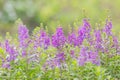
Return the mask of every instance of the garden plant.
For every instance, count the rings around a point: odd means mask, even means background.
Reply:
[[[18,23],[18,33],[17,33],[13,36],[6,32],[6,36],[0,38],[0,80],[120,80],[120,48],[119,35],[116,36],[112,31],[112,28],[114,28],[112,24],[112,19],[108,18],[104,21],[104,25],[100,25],[100,23],[95,27],[90,24],[90,20],[87,18],[83,18],[81,25],[77,26],[77,28],[71,27],[71,28],[67,34],[65,34],[63,29],[61,25],[57,27],[55,32],[51,34],[49,34],[49,29],[42,27],[37,27],[30,33],[26,26],[22,23]]]

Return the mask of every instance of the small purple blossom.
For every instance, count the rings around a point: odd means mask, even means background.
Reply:
[[[95,49],[98,51],[102,51],[103,53],[104,50],[102,46],[102,41],[103,43],[100,30],[96,30],[94,31],[95,37]]]
[[[13,46],[10,45],[8,40],[6,40],[5,43],[5,49],[7,54],[8,52],[8,56],[4,59],[3,59],[2,63],[2,67],[5,68],[10,68],[10,62],[15,60],[17,58],[18,54],[16,50],[15,50]]]
[[[112,34],[112,22],[107,20],[106,19],[106,23],[104,31],[107,35],[107,36],[111,36]]]
[[[58,48],[59,47],[65,46],[64,45],[66,41],[66,40],[65,36],[61,27],[60,27],[58,28],[57,28],[56,32],[52,37],[52,44],[53,46]]]
[[[83,22],[83,26],[79,28],[78,33],[78,35],[77,40],[79,45],[82,45],[82,41],[83,42],[86,37],[86,39],[90,38],[90,35],[91,27],[88,21],[86,20],[88,19],[84,19]]]
[[[99,56],[97,52],[89,51],[88,48],[84,47],[83,47],[80,52],[80,56],[78,58],[78,64],[81,66],[85,65],[85,63],[90,62],[97,65],[101,65],[100,64]]]
[[[97,43],[101,43],[102,41],[101,33],[100,30],[95,30],[95,40]]]
[[[26,26],[22,24],[20,24],[18,30],[18,36],[20,44],[20,47],[25,48],[29,45],[28,44],[29,32]]]
[[[9,61],[15,60],[15,59],[17,55],[17,53],[12,45],[11,47],[8,41],[9,40],[6,40],[5,45],[6,52],[10,55],[9,56],[7,59]]]
[[[78,45],[82,45],[83,41],[85,38],[84,28],[81,28],[80,30],[79,28],[77,40],[78,41]]]
[[[89,51],[88,54],[89,56],[87,60],[88,62],[92,62],[93,64],[100,65],[100,61],[98,53],[96,52]]]
[[[87,59],[87,48],[85,47],[83,47],[80,52],[80,54],[78,58],[78,64],[81,66],[83,66],[85,63]]]
[[[46,50],[50,44],[50,37],[45,33],[47,32],[41,31],[40,34],[40,36],[36,36],[36,40],[34,42],[34,46],[37,47],[44,47]]]
[[[118,40],[116,36],[112,36],[113,40],[113,45],[111,45],[117,49],[119,48],[119,44]]]
[[[62,53],[58,53],[56,56],[56,58],[60,61],[64,61],[65,59],[65,55],[62,51]]]
[[[75,33],[71,33],[73,34],[69,34],[68,37],[68,43],[71,45],[77,46],[77,35],[76,37]]]
[[[49,60],[47,60],[45,64],[43,66],[44,68],[49,67],[47,68],[52,68],[52,69],[56,67],[60,67],[62,64],[63,62],[64,64],[65,58],[65,54],[63,52],[61,53],[56,54],[55,58],[53,58]]]

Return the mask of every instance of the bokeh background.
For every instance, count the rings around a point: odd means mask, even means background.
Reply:
[[[95,23],[100,23],[105,22],[105,20],[109,15],[112,19],[113,23],[113,32],[116,34],[118,34],[120,30],[120,0],[0,0],[0,35],[5,35],[6,32],[9,32],[13,34],[17,32],[17,27],[15,24],[15,23],[17,19],[21,19],[26,26],[32,31],[35,27],[40,25],[40,23],[43,23],[44,26],[47,26],[50,33],[54,32],[56,27],[59,25],[60,25],[65,29],[63,30],[67,33],[71,25],[73,27],[80,24],[76,23],[78,22],[82,23],[82,20],[85,16],[89,18],[92,25],[92,27],[96,27]]]

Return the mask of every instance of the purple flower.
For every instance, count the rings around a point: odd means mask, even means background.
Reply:
[[[27,48],[30,41],[29,38],[29,32],[26,26],[22,24],[20,24],[18,30],[18,39],[19,37],[20,46],[22,49],[22,56],[25,56],[26,54],[26,48]]]
[[[64,61],[65,60],[65,56],[63,52],[62,53],[58,53],[56,56],[56,58],[60,61]]]
[[[77,38],[75,34],[76,33],[73,33],[69,35],[68,38],[68,43],[71,45],[77,46]]]
[[[61,53],[56,54],[56,57],[46,61],[46,62],[43,66],[44,68],[48,68],[46,67],[51,68],[52,68],[52,69],[56,67],[60,67],[62,64],[63,62],[64,64],[65,58],[65,54],[63,52]]]
[[[83,22],[83,26],[79,28],[77,40],[79,45],[82,45],[83,40],[86,38],[86,39],[90,38],[90,35],[91,27],[88,21],[86,20],[88,19],[84,19]]]
[[[84,28],[81,28],[80,30],[79,28],[78,35],[77,39],[78,45],[82,45],[84,38],[85,40],[85,35]]]
[[[56,34],[55,33],[52,37],[52,44],[53,46],[58,48],[59,47],[65,46],[64,45],[66,41],[66,40],[65,36],[61,27],[59,27],[58,29],[57,27]]]
[[[119,48],[119,44],[118,40],[116,36],[112,36],[113,38],[113,45],[111,45],[117,49]]]
[[[100,62],[98,53],[96,52],[89,51],[88,48],[84,47],[81,49],[80,56],[78,58],[78,64],[81,66],[85,65],[85,63],[90,62],[97,65],[100,65]]]
[[[6,52],[10,55],[9,56],[7,59],[9,61],[15,60],[16,56],[17,58],[17,53],[12,45],[11,47],[8,41],[9,40],[6,40],[5,45]]]
[[[82,66],[86,63],[87,57],[87,48],[83,47],[82,48],[80,52],[80,54],[78,58],[78,63],[81,67]]]
[[[22,24],[20,24],[18,30],[18,36],[20,44],[20,47],[25,48],[29,45],[28,44],[29,32],[26,26]]]
[[[100,61],[99,56],[97,52],[93,52],[92,51],[88,52],[88,54],[89,56],[87,60],[88,62],[92,62],[93,64],[100,65]]]
[[[8,62],[4,62],[3,60],[2,67],[5,68],[9,69],[10,67],[10,63]]]
[[[90,23],[89,23],[87,19],[83,19],[83,26],[86,33],[90,33],[91,29]]]
[[[7,58],[5,59],[3,59],[2,63],[2,67],[5,68],[10,68],[10,62],[15,60],[18,55],[16,50],[15,50],[13,46],[10,45],[8,40],[6,40],[5,43],[5,49],[8,54]]]
[[[40,47],[38,46],[43,47],[46,49],[47,49],[50,44],[50,39],[48,35],[47,36],[46,32],[42,31],[40,33],[40,36],[36,36],[36,40],[34,42],[34,46],[36,47]]]
[[[102,41],[101,34],[100,30],[95,30],[95,39],[97,43],[103,42]]]
[[[104,31],[107,35],[107,36],[111,36],[112,34],[112,22],[107,20],[106,19],[106,23]]]
[[[102,51],[103,53],[104,50],[102,46],[102,39],[100,30],[95,30],[94,35],[95,33],[95,49],[98,51]]]

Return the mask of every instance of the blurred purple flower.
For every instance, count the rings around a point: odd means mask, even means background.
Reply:
[[[38,46],[43,47],[46,49],[47,49],[50,44],[50,39],[48,35],[47,36],[46,32],[42,31],[40,33],[40,36],[36,36],[36,40],[34,42],[34,46],[36,47],[40,47]]]
[[[95,48],[98,52],[101,51],[103,52],[104,50],[102,46],[102,41],[103,43],[100,30],[96,30],[94,31],[95,37]]]
[[[78,45],[82,45],[83,40],[85,39],[85,35],[84,28],[81,28],[80,30],[79,28],[78,35],[77,39]]]
[[[91,27],[88,21],[86,20],[88,19],[83,19],[83,26],[79,28],[78,33],[77,42],[78,40],[78,45],[82,45],[82,43],[85,38],[88,39],[90,38],[90,35]]]
[[[106,23],[104,31],[107,35],[107,36],[111,36],[112,34],[112,22],[107,20],[106,19]]]
[[[3,61],[2,63],[2,67],[5,68],[10,69],[10,63],[8,62]]]
[[[87,59],[87,48],[86,47],[82,47],[81,52],[80,50],[80,54],[78,58],[78,64],[81,66],[83,66],[85,63]]]
[[[8,41],[9,40],[6,40],[5,43],[5,48],[7,53],[9,53],[9,57],[6,59],[9,61],[15,60],[15,59],[17,56],[18,55],[16,51],[12,45],[11,47]]]
[[[81,50],[80,55],[78,58],[78,64],[81,66],[85,65],[85,63],[90,62],[97,65],[101,65],[100,64],[99,56],[97,52],[87,51],[89,50],[85,47],[84,46]]]
[[[18,36],[20,44],[20,47],[25,48],[29,45],[28,44],[29,32],[26,26],[22,24],[20,24],[18,30]]]
[[[5,43],[5,49],[8,54],[8,55],[5,60],[4,58],[2,62],[2,67],[5,68],[10,68],[10,62],[15,60],[17,58],[18,54],[16,50],[15,50],[13,46],[10,45],[8,40],[6,40]]]
[[[118,40],[116,36],[112,36],[113,40],[113,44],[112,47],[115,47],[117,50],[119,48],[119,44]]]
[[[95,30],[95,34],[94,32],[95,36],[95,39],[97,43],[103,42],[102,41],[102,39],[100,30]]]
[[[56,67],[60,67],[62,64],[62,62],[63,64],[65,60],[65,56],[63,52],[61,53],[56,54],[56,57],[46,61],[46,62],[43,66],[44,68],[48,68],[46,67],[51,68],[52,68],[52,69]]]
[[[73,34],[69,34],[68,37],[68,43],[71,45],[77,46],[77,38],[75,34],[76,33],[71,33]]]
[[[56,58],[60,61],[64,61],[65,60],[65,56],[63,52],[62,53],[58,53],[56,56]]]
[[[52,44],[53,46],[59,48],[57,47],[61,47],[65,44],[66,40],[65,36],[61,27],[59,27],[58,29],[57,27],[56,34],[55,33],[52,37]]]
[[[97,52],[93,52],[92,51],[88,52],[88,54],[89,56],[87,61],[90,62],[94,63],[92,64],[100,65],[100,61],[99,56]]]

